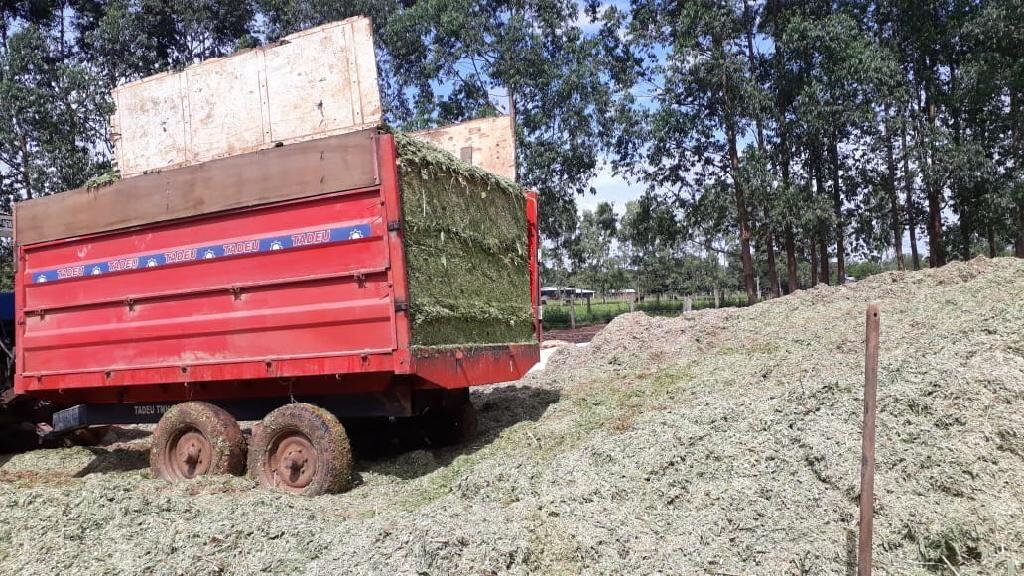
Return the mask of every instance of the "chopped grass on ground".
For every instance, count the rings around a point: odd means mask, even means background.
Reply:
[[[433,574],[845,574],[854,570],[862,408],[864,309],[868,302],[880,302],[882,313],[875,521],[876,574],[973,576],[1022,573],[1024,569],[1024,356],[1024,261],[981,259],[917,273],[888,273],[844,287],[820,287],[748,308],[709,310],[667,319],[629,313],[614,320],[587,347],[559,347],[545,369],[516,383],[475,391],[482,433],[473,443],[454,449],[420,449],[387,459],[358,462],[359,485],[347,494],[308,499],[266,492],[245,479],[215,477],[177,486],[152,479],[135,459],[97,467],[88,460],[110,458],[115,450],[144,450],[147,438],[105,448],[44,451],[0,459],[0,573],[46,574],[75,571],[116,574],[272,573]],[[16,477],[25,470],[41,470],[39,478]]]

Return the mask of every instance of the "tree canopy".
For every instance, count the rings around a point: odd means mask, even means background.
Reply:
[[[0,2],[0,194],[3,204],[73,188],[112,168],[107,120],[113,108],[108,93],[117,84],[264,43],[318,24],[365,13],[374,23],[387,123],[414,130],[510,111],[515,115],[520,181],[540,191],[548,270],[553,278],[607,290],[624,283],[641,291],[708,291],[738,286],[751,302],[820,282],[841,282],[868,261],[901,269],[943,265],[951,259],[1011,253],[1024,258],[1024,138],[1024,9],[1019,1],[724,0],[603,2],[599,0],[358,0],[350,3],[315,0],[6,0]],[[576,198],[593,192],[591,181],[603,165],[637,182],[634,201],[578,212]]]

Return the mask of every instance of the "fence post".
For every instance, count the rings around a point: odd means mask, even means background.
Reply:
[[[861,482],[860,497],[860,525],[858,545],[858,576],[871,576],[872,566],[873,512],[875,453],[875,440],[877,380],[880,328],[880,312],[877,304],[870,304],[867,309],[866,317],[864,412],[863,417]]]
[[[576,317],[575,298],[572,296],[569,297],[570,311],[570,328],[575,330],[576,326]]]

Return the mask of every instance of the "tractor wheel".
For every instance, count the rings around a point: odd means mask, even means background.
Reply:
[[[312,404],[294,403],[280,407],[268,414],[254,431],[249,452],[249,472],[262,486],[304,496],[313,496],[342,492],[350,486],[352,470],[352,453],[347,435],[340,421],[330,412]]]
[[[476,435],[478,424],[476,410],[466,394],[449,400],[443,405],[424,415],[427,440],[431,445],[441,447],[461,444],[472,440]]]
[[[187,402],[172,406],[162,417],[154,430],[150,455],[150,466],[154,476],[172,482],[191,479],[201,475],[224,474],[241,475],[244,471],[246,447],[245,441],[237,421],[222,408],[205,402]]]

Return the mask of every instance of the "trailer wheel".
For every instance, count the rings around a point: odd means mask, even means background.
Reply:
[[[328,411],[312,404],[295,403],[283,406],[270,413],[254,431],[249,452],[249,472],[262,486],[300,495],[311,496],[341,492],[349,488],[352,472],[352,458],[350,445],[346,432],[338,419]]]
[[[205,402],[187,402],[172,406],[161,418],[153,433],[150,457],[150,466],[154,476],[172,482],[191,479],[205,474],[224,474],[241,475],[244,470],[246,448],[245,441],[237,421],[222,408]]]

